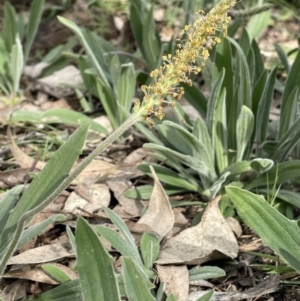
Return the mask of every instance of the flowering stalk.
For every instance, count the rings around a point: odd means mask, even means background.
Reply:
[[[197,19],[193,25],[186,25],[184,29],[181,33],[182,40],[178,39],[176,54],[172,57],[171,55],[163,56],[163,66],[151,72],[150,76],[154,78],[155,84],[147,86],[142,86],[142,90],[145,95],[142,104],[138,101],[136,101],[133,112],[144,120],[146,120],[151,127],[154,123],[151,117],[154,116],[161,120],[164,116],[162,104],[165,103],[175,107],[176,100],[181,98],[184,93],[183,87],[177,87],[181,82],[186,83],[191,86],[193,82],[186,75],[192,73],[197,74],[201,71],[201,67],[195,65],[196,60],[200,58],[203,67],[209,56],[209,50],[222,40],[216,34],[222,30],[223,36],[227,36],[227,25],[231,19],[227,15],[228,10],[235,4],[235,0],[223,0],[206,15],[201,10],[197,13],[202,17]]]
[[[88,157],[84,159],[70,175],[41,203],[31,210],[23,214],[20,219],[13,237],[0,263],[0,280],[3,274],[9,258],[15,250],[20,239],[26,221],[42,210],[59,196],[62,191],[80,174],[85,167],[114,141],[119,137],[130,127],[139,121],[146,120],[151,127],[154,123],[150,117],[155,116],[161,120],[164,116],[162,105],[165,103],[175,106],[177,100],[181,98],[184,93],[183,88],[177,86],[182,82],[192,85],[192,81],[186,75],[192,73],[196,74],[201,71],[201,67],[195,65],[196,60],[200,58],[202,67],[204,65],[209,56],[208,50],[212,48],[215,44],[220,42],[220,38],[216,35],[220,30],[225,37],[227,33],[227,24],[229,21],[227,14],[228,10],[235,4],[235,0],[223,0],[205,16],[203,11],[198,11],[201,17],[192,25],[187,25],[181,33],[181,37],[186,36],[183,40],[178,39],[177,49],[175,56],[168,55],[163,57],[163,66],[151,72],[150,76],[154,78],[155,84],[141,87],[145,95],[142,104],[137,100],[135,104],[132,115],[118,128],[105,139]]]

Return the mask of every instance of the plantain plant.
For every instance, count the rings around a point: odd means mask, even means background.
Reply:
[[[44,0],[36,0],[32,2],[30,13],[29,22],[26,27],[24,21],[21,15],[17,15],[12,5],[7,1],[4,5],[4,10],[3,29],[0,36],[0,51],[1,55],[0,66],[0,93],[6,96],[8,99],[2,98],[8,102],[11,99],[15,98],[18,103],[18,94],[20,91],[20,80],[24,66],[28,58],[30,49],[37,31],[41,18],[44,4]],[[21,41],[26,38],[24,50]]]
[[[264,69],[262,58],[255,40],[251,43],[245,30],[238,42],[229,37],[225,39],[216,47],[206,68],[203,72],[205,76],[205,81],[211,83],[209,99],[205,97],[196,87],[185,87],[185,97],[201,116],[192,122],[179,105],[176,106],[177,120],[167,120],[156,126],[157,134],[160,139],[144,145],[147,149],[156,150],[155,155],[159,161],[164,162],[166,166],[154,165],[159,179],[166,184],[166,190],[168,194],[189,191],[199,192],[206,200],[214,198],[217,193],[224,193],[224,187],[230,183],[255,191],[265,191],[274,185],[283,187],[277,197],[287,202],[291,193],[283,189],[292,180],[298,177],[299,160],[290,161],[291,157],[299,157],[299,116],[297,103],[299,98],[299,75],[297,71],[300,65],[300,56],[299,52],[291,67],[285,85],[276,80],[276,67],[269,72]],[[280,120],[276,120],[270,123],[269,118],[273,96],[275,89],[282,92],[282,106]],[[149,198],[149,186],[140,186],[127,191],[127,196]],[[138,167],[150,176],[148,165],[144,163]],[[290,199],[290,204],[300,206]],[[183,119],[185,123],[179,124]]]
[[[162,105],[167,104],[174,106],[176,101],[183,95],[184,88],[177,86],[182,82],[192,85],[192,81],[188,77],[189,73],[197,74],[202,69],[196,64],[196,60],[200,59],[200,66],[204,65],[208,58],[208,52],[207,47],[212,47],[222,41],[216,34],[222,31],[226,36],[226,27],[230,20],[227,16],[228,9],[236,3],[231,0],[223,0],[205,16],[200,12],[201,18],[197,19],[193,25],[187,25],[182,32],[182,36],[189,36],[189,39],[184,39],[178,42],[178,49],[175,55],[162,56],[163,65],[150,73],[155,83],[142,86],[142,90],[145,95],[142,102],[136,101],[131,115],[118,127],[86,158],[71,172],[70,171],[81,151],[89,125],[82,125],[52,157],[46,166],[38,175],[34,175],[33,180],[18,201],[21,190],[20,186],[8,192],[1,202],[3,206],[0,233],[0,273],[2,277],[9,259],[17,248],[26,241],[24,228],[28,221],[58,197],[61,192],[69,185],[90,162],[134,124],[145,120],[150,127],[154,125],[153,117],[161,120],[164,116]],[[79,281],[64,284],[64,292],[57,299],[62,296],[66,299],[67,295],[74,293],[78,300],[99,300],[99,295],[104,300],[120,300],[120,292],[115,273],[113,269],[111,256],[105,250],[94,231],[83,219],[78,218],[75,241],[70,232],[70,239],[73,243],[77,256],[77,269],[79,273]],[[144,264],[138,254],[137,248],[129,237],[130,233],[121,226],[121,232],[127,238],[115,237],[116,240],[130,249],[122,248],[121,253],[125,254],[122,260],[123,266],[122,276],[124,280],[125,293],[129,300],[155,300],[151,292],[154,284],[149,281],[154,273],[148,274],[147,270],[151,267],[151,263],[155,260],[153,255],[149,256],[142,251]],[[86,46],[89,57],[94,66],[92,72],[96,72],[102,85],[109,81],[96,58],[96,53]],[[71,22],[61,18],[62,22],[74,30],[85,44],[81,31]],[[28,239],[39,233],[41,226],[35,232],[30,230],[26,237]],[[105,237],[105,231],[99,227],[95,230]],[[91,260],[87,262],[92,273],[87,273],[86,260]],[[198,300],[207,300],[214,292],[209,292],[210,296]],[[167,300],[176,300],[174,296],[169,296]],[[120,224],[120,220],[114,219],[115,224]],[[50,292],[51,296],[58,291]],[[48,300],[49,296],[40,300]],[[92,257],[91,250],[95,250]],[[110,211],[106,210],[108,216]],[[155,237],[152,244],[155,244]],[[111,214],[110,218],[115,218]],[[90,256],[86,256],[88,251]]]
[[[159,139],[143,146],[154,151],[152,155],[165,165],[153,164],[158,178],[165,183],[166,192],[170,194],[191,191],[199,193],[204,200],[208,201],[218,194],[223,194],[221,209],[225,215],[232,215],[235,207],[243,221],[256,231],[266,245],[270,246],[286,262],[298,272],[300,267],[300,259],[297,251],[299,238],[299,228],[293,218],[293,206],[300,208],[299,195],[293,188],[297,188],[297,180],[300,176],[299,169],[300,165],[299,154],[299,103],[300,76],[298,71],[300,66],[300,50],[291,66],[287,65],[287,58],[281,52],[281,58],[289,75],[283,84],[276,79],[276,67],[269,72],[263,68],[263,62],[255,39],[251,42],[245,30],[237,42],[228,36],[214,49],[203,73],[206,83],[210,83],[210,95],[208,99],[195,87],[185,87],[186,99],[198,110],[200,117],[192,122],[182,108],[177,106],[177,120],[167,120],[156,126]],[[269,122],[270,112],[274,89],[282,93],[280,119]],[[148,199],[151,187],[145,185],[128,190],[126,196]],[[138,167],[151,177],[147,164],[143,163]],[[259,193],[267,196],[267,203]],[[183,120],[182,124],[177,123]]]

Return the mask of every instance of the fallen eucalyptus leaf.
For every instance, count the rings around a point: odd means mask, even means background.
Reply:
[[[154,181],[154,185],[150,200],[148,209],[146,212],[133,227],[132,230],[138,232],[142,229],[146,229],[154,231],[158,235],[160,240],[171,230],[174,224],[174,215],[168,197],[165,192],[157,177],[153,167],[151,165],[150,167]]]
[[[186,229],[176,236],[166,241],[162,248],[156,263],[161,264],[200,264],[212,260],[226,257],[235,258],[238,253],[238,245],[235,237],[220,211],[218,205],[220,199],[220,195],[208,204],[203,215],[201,222],[196,226]]]

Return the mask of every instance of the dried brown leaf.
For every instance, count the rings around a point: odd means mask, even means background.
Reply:
[[[210,202],[207,206],[202,218],[201,223],[193,227],[186,229],[176,236],[170,239],[163,245],[157,261],[158,264],[199,264],[211,260],[225,257],[236,258],[238,251],[238,245],[235,237],[219,210],[218,203],[221,197],[218,197]]]
[[[10,272],[5,273],[4,278],[12,278],[25,279],[42,283],[48,283],[46,284],[56,285],[60,283],[51,277],[46,274],[40,267],[37,267],[33,269],[25,268],[27,269],[21,269],[9,271]]]
[[[27,173],[31,170],[28,168],[17,168],[17,169],[0,172],[0,187],[1,189],[5,189],[9,187],[13,187],[19,184],[23,184],[24,182],[24,178],[29,174]]]
[[[229,217],[225,219],[227,223],[231,229],[235,234],[238,238],[239,237],[242,235],[242,228],[240,224],[236,219],[232,217]]]
[[[104,206],[109,206],[110,200],[111,198],[108,186],[104,184],[93,184],[88,186],[82,184],[77,187],[77,193],[72,192],[65,203],[64,210],[63,208],[63,213],[72,213],[76,215],[86,215],[82,210],[78,209],[78,207],[82,208],[91,213],[96,213]]]
[[[131,187],[131,182],[126,180],[109,179],[105,181],[107,182],[106,183],[113,192],[115,197],[123,208],[129,214],[133,217],[141,216],[142,210],[144,209],[144,205],[141,201],[128,198],[124,196],[124,192],[130,187]]]
[[[8,126],[7,134],[10,140],[10,149],[14,157],[19,165],[23,168],[31,168],[34,166],[38,169],[40,170],[43,169],[46,164],[45,162],[40,161],[36,162],[35,159],[32,158],[22,151],[15,142],[15,141],[13,138],[9,127]]]
[[[109,163],[102,160],[93,160],[74,180],[72,183],[74,185],[85,184],[89,185],[100,181],[106,179],[108,175],[117,173],[119,172],[116,165],[112,164]]]
[[[74,257],[76,253],[71,249],[71,245],[67,243],[65,244],[56,243],[56,244],[45,245],[37,248],[26,251],[18,255],[11,257],[8,262],[8,265],[19,264],[29,264],[44,263],[49,262],[58,261],[65,258]]]
[[[146,231],[152,230],[157,234],[161,240],[172,228],[174,224],[174,215],[168,197],[158,179],[152,166],[150,165],[151,172],[154,179],[154,185],[152,193],[150,198],[148,210],[146,212],[139,220],[135,225],[134,230],[138,232],[148,230]]]
[[[186,265],[180,266],[175,266],[173,265],[169,266],[165,266],[157,265],[157,270],[158,276],[161,282],[164,282],[165,286],[165,292],[167,296],[171,294],[175,296],[178,301],[186,301],[188,297],[189,289],[189,277],[188,270]]]
[[[0,299],[3,301],[21,300],[22,299],[25,297],[26,297],[26,285],[23,280],[16,280],[5,287],[0,293]]]

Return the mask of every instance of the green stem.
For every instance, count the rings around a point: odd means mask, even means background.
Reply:
[[[22,234],[23,229],[27,219],[31,218],[45,208],[57,198],[86,167],[104,150],[119,137],[130,127],[136,123],[141,120],[140,115],[132,114],[124,123],[113,132],[102,142],[99,145],[88,157],[84,159],[70,175],[57,187],[55,191],[51,194],[41,203],[37,206],[31,210],[23,214],[20,219],[17,225],[16,229],[15,234],[0,264],[0,279],[1,279],[8,261],[14,252],[16,248]]]

